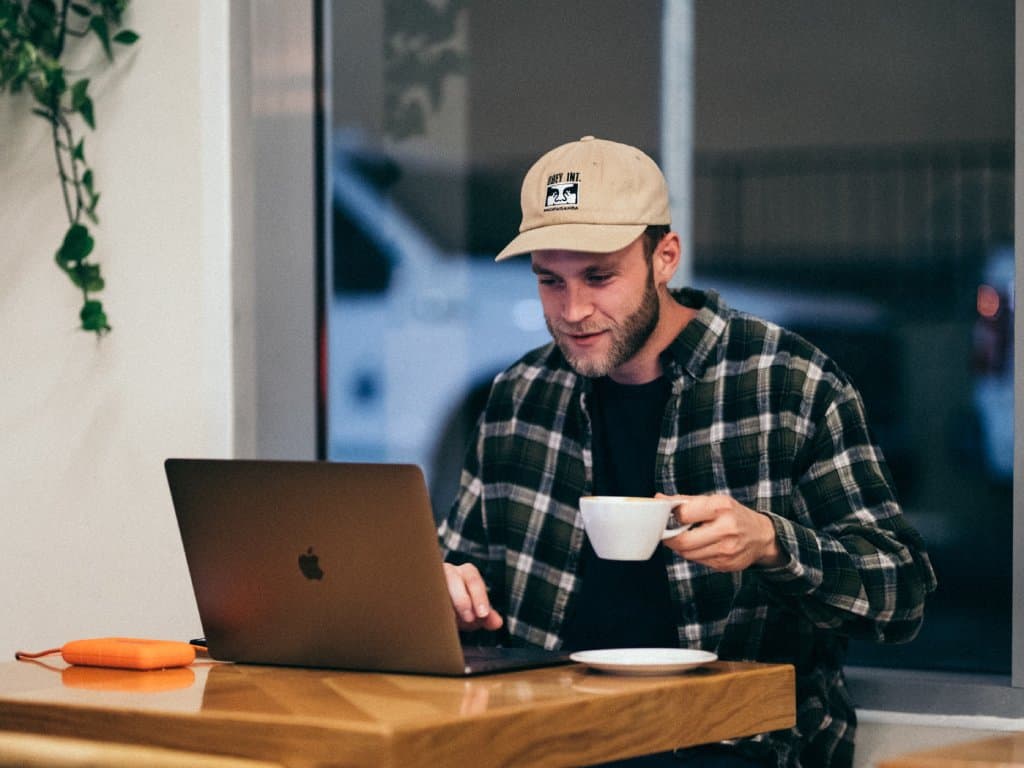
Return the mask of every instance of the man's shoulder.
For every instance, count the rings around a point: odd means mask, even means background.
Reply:
[[[785,370],[786,375],[774,375],[770,379],[775,386],[801,391],[805,394],[828,400],[849,396],[852,392],[852,383],[846,373],[828,353],[800,334],[777,323],[742,311],[733,310],[728,313],[727,330],[723,333],[722,360],[727,370],[739,373],[756,369]]]
[[[742,353],[757,353],[763,350],[766,355],[780,352],[800,358],[817,358],[825,356],[823,352],[801,335],[776,322],[747,311],[742,307],[732,307],[715,290],[699,291],[692,290],[680,294],[679,299],[685,299],[684,305],[696,307],[703,310],[698,317],[702,319],[705,326],[723,342],[727,351],[733,354]]]
[[[770,320],[734,308],[726,314],[728,327],[727,337],[729,341],[756,349],[761,348],[771,351],[781,351],[803,358],[815,357],[824,354],[817,347],[798,333]]]
[[[725,371],[740,373],[757,368],[786,368],[800,373],[802,377],[787,377],[787,381],[798,386],[803,375],[809,375],[816,380],[827,381],[835,388],[844,389],[849,379],[828,353],[797,332],[774,321],[729,305],[713,291],[707,291],[704,297],[705,317],[709,317],[707,333],[714,335],[716,342],[709,361],[720,374]]]
[[[679,338],[683,343],[676,353],[682,355],[689,353],[695,355],[706,365],[780,354],[787,358],[808,359],[823,357],[823,353],[803,337],[775,322],[746,311],[741,307],[732,307],[716,290],[683,289],[672,292],[674,297],[681,305],[697,310],[696,316],[683,330]]]

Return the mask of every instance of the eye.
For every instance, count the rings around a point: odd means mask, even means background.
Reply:
[[[550,275],[538,275],[538,285],[545,287],[558,287],[561,283],[560,279]]]
[[[587,275],[587,282],[592,285],[602,285],[612,279],[613,275],[610,273],[601,272],[599,273],[591,273]]]

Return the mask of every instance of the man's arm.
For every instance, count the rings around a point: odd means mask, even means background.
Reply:
[[[764,583],[784,599],[795,599],[803,613],[818,625],[883,642],[911,641],[920,628],[926,595],[936,588],[935,576],[919,533],[908,524],[896,499],[889,472],[871,438],[860,396],[849,386],[829,406],[810,446],[810,462],[794,486],[792,516],[772,516],[779,544],[791,557],[786,567],[761,571]]]
[[[921,624],[925,595],[935,589],[935,577],[919,534],[907,523],[896,500],[884,462],[871,441],[859,396],[849,388],[829,407],[810,445],[806,468],[794,481],[792,513],[786,516],[752,510],[727,496],[681,497],[676,513],[680,521],[699,524],[665,543],[683,557],[723,572],[755,567],[764,584],[780,599],[790,603],[818,626],[885,642],[902,642],[914,638]]]
[[[443,566],[448,589],[460,632],[468,632],[483,629],[493,631],[500,629],[504,623],[502,616],[491,604],[489,590],[481,570],[487,571],[488,542],[482,512],[482,483],[479,470],[482,449],[479,423],[475,448],[468,451],[460,479],[459,493],[447,519],[441,525],[438,532],[444,560]]]

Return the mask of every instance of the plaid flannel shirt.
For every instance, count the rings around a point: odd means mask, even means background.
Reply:
[[[771,518],[787,562],[776,568],[752,567],[740,573],[719,573],[659,548],[667,570],[680,646],[713,650],[723,659],[793,663],[797,673],[797,726],[739,742],[742,750],[774,759],[779,766],[849,766],[852,762],[855,715],[842,674],[848,635],[892,643],[913,639],[921,623],[925,595],[936,587],[934,574],[917,532],[906,523],[895,497],[888,470],[869,433],[860,397],[842,371],[820,351],[795,334],[727,307],[714,292],[680,291],[677,300],[700,310],[661,357],[672,387],[657,451],[657,487],[665,494],[726,494]],[[448,562],[473,562],[482,572],[511,639],[548,648],[560,647],[562,629],[581,585],[577,572],[584,536],[577,500],[593,488],[592,434],[587,409],[590,380],[574,373],[553,343],[528,354],[496,378],[463,470],[459,496],[438,534]]]

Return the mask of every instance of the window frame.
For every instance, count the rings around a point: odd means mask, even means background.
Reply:
[[[1013,606],[1011,648],[1011,665],[1012,685],[1019,689],[1024,689],[1024,483],[1018,482],[1014,484],[1013,543]],[[1015,124],[1019,129],[1015,131],[1014,206],[1015,297],[1024,296],[1024,275],[1021,266],[1024,241],[1024,204],[1022,200],[1024,185],[1024,161],[1021,156],[1024,145],[1019,127],[1024,125],[1024,100],[1018,87],[1015,91]],[[1015,313],[1014,340],[1015,363],[1014,378],[1014,478],[1024,478],[1024,409],[1015,405],[1020,402],[1024,391],[1024,356],[1021,352],[1024,340],[1024,319],[1019,311]],[[1024,0],[1015,0],[1015,83],[1024,83]]]

